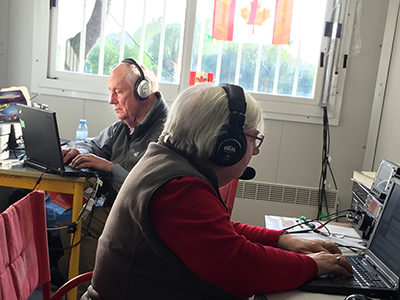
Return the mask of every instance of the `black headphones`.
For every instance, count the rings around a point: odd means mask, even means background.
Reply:
[[[222,84],[220,85],[226,92],[228,100],[229,114],[229,124],[225,125],[221,128],[221,132],[217,139],[216,145],[212,155],[210,158],[213,163],[219,166],[225,167],[234,165],[242,159],[246,152],[247,146],[247,141],[243,129],[245,121],[246,104],[244,92],[240,86],[229,84]]]
[[[145,100],[150,96],[151,90],[151,85],[150,81],[146,78],[143,71],[141,67],[134,59],[130,58],[126,58],[121,62],[124,63],[128,63],[134,65],[138,70],[140,74],[140,76],[135,83],[133,90],[135,96],[139,101]]]

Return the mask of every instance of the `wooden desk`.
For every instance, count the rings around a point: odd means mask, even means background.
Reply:
[[[86,179],[85,177],[64,177],[57,175],[45,173],[36,188],[45,191],[73,194],[72,217],[72,221],[77,221],[81,209],[83,205],[83,198],[84,186]],[[1,161],[0,170],[0,185],[2,186],[27,189],[33,189],[37,180],[41,174],[41,172],[32,168],[22,166],[21,162],[7,161]],[[69,266],[69,279],[78,275],[79,271],[79,266],[80,246],[79,244],[72,248]],[[77,243],[81,237],[81,222],[78,223],[73,243]],[[68,300],[77,299],[77,290],[76,288],[68,294]]]

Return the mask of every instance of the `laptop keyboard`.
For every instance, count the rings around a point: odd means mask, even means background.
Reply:
[[[353,273],[353,277],[349,277],[338,274],[332,274],[331,279],[335,284],[344,285],[348,285],[368,287],[380,287],[384,288],[388,286],[380,279],[380,278],[376,272],[372,272],[367,269],[363,261],[360,257],[352,257],[347,257],[350,261],[352,265]]]
[[[67,165],[64,165],[65,172],[69,172],[84,173],[90,173],[88,174],[92,173],[92,170],[90,168],[86,168],[76,169],[72,168]]]

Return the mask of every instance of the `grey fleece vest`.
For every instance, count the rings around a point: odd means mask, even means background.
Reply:
[[[130,171],[143,156],[150,142],[156,142],[163,129],[169,108],[163,100],[159,94],[154,106],[146,116],[142,123],[136,126],[133,134],[130,134],[130,130],[124,122],[120,121],[114,134],[113,142],[110,161],[117,163],[122,166],[125,170]],[[117,192],[110,185],[110,189],[107,195],[107,202],[110,207],[116,198]]]
[[[234,296],[214,284],[206,282],[186,266],[178,256],[162,242],[149,220],[149,206],[153,193],[163,184],[175,178],[186,176],[196,177],[209,182],[217,191],[215,173],[204,175],[200,172],[182,156],[162,144],[151,143],[146,153],[136,166],[132,169],[119,193],[111,211],[102,235],[99,240],[96,262],[92,284],[87,293],[82,299],[105,300],[117,299],[122,300],[132,299],[136,300],[163,299],[171,299],[176,300],[185,299],[242,299]]]

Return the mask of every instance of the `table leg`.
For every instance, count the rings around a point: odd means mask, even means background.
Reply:
[[[75,233],[71,237],[71,244],[76,246],[71,249],[71,254],[69,266],[69,279],[76,277],[79,273],[80,244],[77,244],[81,239],[81,221],[77,225],[77,229]],[[72,209],[72,221],[77,221],[78,217],[83,205],[83,201],[84,183],[76,183],[74,186],[73,202]],[[77,300],[77,287],[68,293],[68,300]]]

